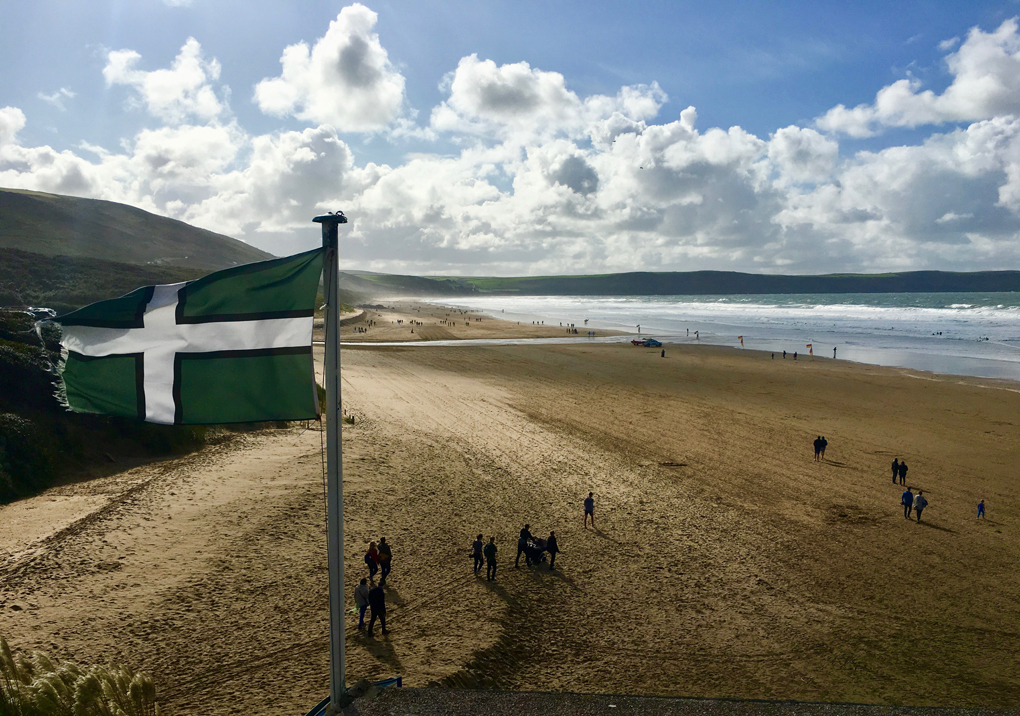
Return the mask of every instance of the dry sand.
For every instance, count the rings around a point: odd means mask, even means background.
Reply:
[[[1020,704],[1020,542],[1019,537],[1020,395],[1017,386],[816,359],[783,361],[758,352],[668,345],[665,360],[657,350],[581,343],[563,346],[358,347],[343,351],[343,402],[356,421],[344,430],[347,585],[365,573],[361,557],[368,541],[385,535],[394,548],[394,570],[388,584],[391,636],[369,641],[347,625],[350,678],[404,676],[406,685],[491,686],[513,689],[913,704],[1012,706]],[[154,675],[168,714],[303,713],[328,692],[326,563],[319,433],[313,426],[232,435],[198,453],[59,488],[0,510],[0,630],[14,645],[84,662],[119,661]],[[555,528],[562,550],[556,570],[513,568],[517,531],[527,521],[541,537]],[[909,484],[923,489],[931,502],[921,524],[904,520],[888,464],[896,456],[909,462]],[[501,566],[496,584],[473,577],[467,550],[477,532],[497,536]],[[582,529],[581,499],[595,491],[597,530]],[[814,463],[810,442],[821,433],[830,441],[825,462]],[[976,503],[984,497],[989,518],[975,520]]]

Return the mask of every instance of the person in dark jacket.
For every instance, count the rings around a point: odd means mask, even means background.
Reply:
[[[912,509],[914,500],[914,496],[908,487],[908,489],[902,493],[901,502],[904,508],[904,516],[906,519],[910,519]]]
[[[518,543],[518,550],[515,562],[515,568],[519,568],[519,561],[521,554],[524,554],[526,559],[526,565],[531,566],[530,558],[526,550],[528,541],[534,539],[530,532],[530,525],[526,524],[520,532]]]
[[[376,585],[370,590],[368,595],[370,614],[370,618],[367,633],[369,637],[373,637],[373,630],[377,617],[381,624],[383,634],[389,634],[386,624],[385,591],[381,585]]]
[[[899,481],[900,485],[904,485],[906,476],[907,475],[908,467],[905,461],[901,461],[898,472],[899,476]]]
[[[556,556],[559,551],[555,532],[551,531],[546,544],[546,550],[550,556],[549,569],[553,571]]]
[[[381,537],[378,545],[379,561],[381,569],[380,585],[385,585],[386,579],[391,570],[392,556],[392,552],[390,546],[387,542],[385,537]]]
[[[899,470],[899,463],[898,458],[893,461],[891,466],[892,472],[892,481],[895,485],[897,482]]]
[[[822,439],[820,435],[813,441],[814,453],[814,458],[815,462],[820,461],[821,445]]]
[[[484,546],[482,534],[478,534],[472,546],[471,556],[473,557],[474,563],[474,572],[476,576],[480,574],[480,571],[483,564],[483,548]]]
[[[494,537],[490,536],[489,543],[484,546],[484,554],[487,565],[487,581],[494,581],[496,577],[497,562],[496,557],[498,549],[494,543]]]

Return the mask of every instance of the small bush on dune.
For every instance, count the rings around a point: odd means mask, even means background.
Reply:
[[[54,662],[38,651],[29,656],[13,654],[4,638],[0,636],[0,716],[160,716],[160,710],[156,700],[156,690],[150,678],[124,667],[115,666],[83,668],[71,662]]]
[[[12,413],[0,413],[0,504],[45,487],[55,475],[55,467],[52,452],[34,421]]]

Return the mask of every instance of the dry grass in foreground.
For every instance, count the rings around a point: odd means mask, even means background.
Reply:
[[[113,666],[84,668],[72,662],[55,662],[41,652],[33,652],[29,657],[20,652],[16,657],[4,638],[0,636],[0,716],[160,716],[160,710],[156,700],[156,689],[151,679],[126,667]]]

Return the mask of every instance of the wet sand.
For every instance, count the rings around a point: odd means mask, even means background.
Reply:
[[[368,541],[385,535],[394,547],[394,570],[388,582],[390,636],[368,640],[347,623],[350,679],[404,675],[406,685],[483,686],[511,689],[933,705],[1017,706],[1020,702],[1019,539],[1020,392],[1018,386],[817,359],[773,361],[767,353],[695,346],[666,346],[666,359],[655,349],[581,343],[574,345],[344,349],[343,399],[356,424],[344,427],[347,585],[366,574],[361,557]],[[19,530],[0,530],[0,630],[14,645],[84,662],[121,661],[155,676],[167,714],[304,712],[328,692],[326,562],[319,432],[298,427],[229,436],[199,453],[60,488],[0,510],[0,524],[18,514]],[[555,571],[513,567],[517,531],[527,521],[538,536],[555,529],[562,549]],[[921,524],[904,520],[889,465],[895,456],[909,462],[909,485],[923,489],[930,502]],[[467,550],[478,531],[498,538],[500,566],[496,583],[474,578]],[[581,500],[595,491],[597,530],[582,529]],[[829,439],[826,461],[814,463],[811,442],[819,434]],[[26,516],[38,508],[52,511],[52,523]],[[986,499],[987,520],[975,520],[977,501]]]

